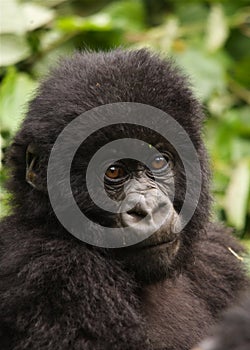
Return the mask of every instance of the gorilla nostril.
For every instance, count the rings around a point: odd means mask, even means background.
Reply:
[[[169,203],[165,202],[161,202],[159,203],[158,204],[158,208],[160,209],[168,206],[166,205]]]
[[[131,209],[127,211],[127,215],[128,214],[134,218],[137,219],[142,219],[148,215],[148,212],[144,209],[142,208],[140,204],[137,204],[136,206]]]

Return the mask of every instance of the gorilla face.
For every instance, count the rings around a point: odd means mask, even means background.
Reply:
[[[71,173],[71,188],[74,198],[80,209],[92,222],[100,224],[98,228],[90,223],[82,229],[90,235],[95,235],[102,239],[104,228],[118,228],[125,231],[129,227],[129,235],[137,237],[136,244],[122,248],[104,250],[108,254],[124,263],[126,267],[142,280],[148,281],[161,279],[187,261],[191,246],[208,221],[210,201],[206,152],[202,143],[200,130],[203,114],[199,104],[192,94],[184,78],[170,62],[165,62],[145,50],[131,51],[118,50],[111,53],[78,54],[66,61],[43,82],[35,99],[31,102],[28,114],[20,131],[15,138],[9,157],[14,175],[9,187],[14,196],[15,205],[21,217],[29,217],[28,213],[38,220],[46,219],[54,225],[57,220],[50,203],[47,191],[47,168],[51,150],[60,132],[72,121],[83,113],[106,104],[122,102],[134,102],[155,107],[169,114],[188,134],[198,155],[202,175],[201,194],[195,211],[191,219],[179,235],[174,232],[186,193],[186,176],[182,162],[173,146],[160,135],[145,127],[125,124],[121,117],[121,124],[108,127],[89,136],[78,149],[72,162]],[[96,165],[97,174],[92,173],[93,187],[86,185],[86,174],[91,157],[102,147],[112,141],[125,138],[140,140],[135,146],[130,142],[135,156],[116,156],[116,147],[111,147]],[[106,195],[101,198],[101,208],[94,203],[92,195],[98,197],[102,187]],[[116,204],[116,212],[109,211],[108,199]],[[147,157],[141,160],[141,155],[146,150]],[[191,177],[196,178],[196,168]],[[192,203],[192,193],[188,200]]]
[[[178,253],[181,242],[180,235],[175,233],[175,227],[178,221],[178,215],[184,198],[185,188],[185,177],[182,163],[173,147],[161,136],[145,128],[132,126],[123,127],[121,133],[121,128],[118,124],[117,127],[107,128],[106,133],[107,137],[102,140],[100,134],[92,135],[90,139],[86,141],[92,152],[88,155],[84,152],[85,144],[80,147],[72,164],[72,186],[76,201],[83,212],[92,221],[106,227],[115,227],[120,229],[129,228],[129,235],[139,237],[138,243],[123,248],[109,249],[108,253],[113,257],[123,262],[126,268],[135,274],[137,279],[144,280],[162,279],[168,274],[172,263]],[[82,172],[83,176],[80,176],[80,169],[85,168],[88,161],[96,151],[113,139],[125,139],[129,139],[129,146],[134,149],[135,158],[120,158],[113,161],[118,151],[113,144],[98,161],[98,166],[102,170],[92,174],[93,184],[85,188],[86,172]],[[100,208],[92,202],[90,197],[86,197],[86,193],[95,193],[98,197],[103,185],[106,195]],[[105,198],[118,203],[116,213],[109,212]],[[146,156],[145,163],[138,160],[144,152]],[[84,183],[83,190],[79,191],[80,183]],[[133,139],[141,140],[133,145]],[[126,147],[122,144],[122,152]],[[99,173],[104,175],[98,178]],[[181,189],[176,187],[176,183]],[[82,158],[86,159],[84,163]]]

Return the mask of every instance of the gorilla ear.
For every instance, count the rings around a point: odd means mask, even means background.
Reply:
[[[26,151],[26,181],[34,188],[38,190],[45,190],[40,186],[42,185],[39,186],[38,170],[39,166],[39,153],[37,147],[33,144],[29,144]]]

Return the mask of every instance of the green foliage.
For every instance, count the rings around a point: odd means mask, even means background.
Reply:
[[[2,17],[0,34],[1,50],[0,63],[1,85],[0,90],[1,154],[3,154],[27,109],[26,101],[34,94],[38,78],[47,72],[48,68],[62,55],[70,54],[73,50],[89,48],[106,50],[121,45],[125,47],[148,47],[159,52],[164,56],[173,56],[190,77],[196,94],[204,104],[208,119],[205,125],[205,139],[209,150],[214,177],[213,184],[213,192],[215,197],[214,216],[235,228],[237,234],[243,236],[247,239],[250,235],[250,119],[250,39],[249,19],[250,13],[247,0],[208,1],[200,0],[187,1],[183,0],[120,0],[112,1],[104,0],[90,1],[38,0],[34,1],[8,0],[1,4]],[[0,177],[1,185],[6,179],[6,169],[2,167]],[[5,204],[7,194],[2,192],[1,196]],[[3,213],[8,208],[3,204]]]
[[[17,129],[22,119],[22,116],[25,114],[27,106],[26,104],[31,97],[31,93],[35,90],[36,84],[32,78],[27,74],[22,72],[18,72],[14,67],[9,67],[1,83],[0,90],[0,104],[1,126],[2,131],[8,132],[12,134],[17,131]]]

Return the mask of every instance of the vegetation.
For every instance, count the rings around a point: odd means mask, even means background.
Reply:
[[[101,0],[93,1],[89,0],[69,1],[59,0],[27,1],[9,0],[2,3],[0,74],[1,80],[0,92],[1,152],[2,157],[25,113],[27,100],[34,94],[38,79],[44,75],[48,69],[60,56],[69,54],[76,49],[108,49],[122,45],[124,47],[149,47],[165,56],[172,56],[190,76],[196,93],[204,104],[208,118],[205,127],[205,138],[210,154],[214,177],[213,190],[215,196],[214,217],[235,228],[235,233],[247,240],[250,236],[250,74],[250,28],[249,24],[250,8],[247,0],[206,0],[129,0],[113,1]],[[6,203],[7,194],[2,188],[1,195],[3,216],[8,207]],[[0,174],[1,189],[7,175],[3,163]]]

